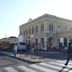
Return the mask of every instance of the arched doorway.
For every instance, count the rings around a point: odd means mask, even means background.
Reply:
[[[48,49],[51,49],[53,45],[53,38],[51,36],[49,39],[48,37],[47,44]]]
[[[38,39],[35,39],[35,50],[38,50]]]
[[[41,38],[40,47],[42,51],[44,48],[44,38]]]
[[[67,38],[64,38],[64,46],[67,46]]]

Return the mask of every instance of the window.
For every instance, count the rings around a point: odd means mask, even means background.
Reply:
[[[29,27],[29,36],[31,33],[31,29]]]
[[[23,35],[25,36],[25,31],[23,31]]]
[[[37,34],[38,30],[38,26],[35,27],[35,31]]]
[[[44,30],[44,24],[41,24],[41,32],[45,31]]]
[[[28,35],[28,30],[26,28],[26,35]]]
[[[72,26],[71,29],[72,31]]]
[[[58,27],[59,28],[61,28],[60,24]]]
[[[67,30],[67,27],[65,27],[65,30]]]
[[[41,45],[44,49],[44,38],[41,38]]]
[[[32,27],[32,34],[34,34],[34,27]]]
[[[22,31],[20,31],[20,35],[22,35]]]
[[[49,25],[49,32],[53,32],[53,24],[51,22]]]
[[[57,32],[61,32],[60,31],[61,26],[59,26],[61,25],[57,26]]]

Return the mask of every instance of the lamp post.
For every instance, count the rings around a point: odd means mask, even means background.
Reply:
[[[31,50],[33,55],[35,50],[34,49],[34,35],[31,35],[30,37],[31,39],[31,43],[32,41],[31,45],[32,49]],[[36,59],[34,58],[36,57],[33,58],[31,55],[31,59]]]
[[[60,30],[60,26],[57,26],[57,47],[59,47],[59,36],[58,35]]]

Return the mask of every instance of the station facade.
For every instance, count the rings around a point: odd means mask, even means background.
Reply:
[[[59,49],[61,45],[66,46],[68,45],[69,41],[71,41],[72,39],[72,20],[70,20],[58,17],[53,15],[45,14],[37,18],[32,20],[31,17],[27,23],[20,25],[19,29],[20,33],[20,35],[22,35],[24,39],[24,40],[27,44],[31,44],[34,43],[36,49],[41,50],[46,50],[50,49],[57,48]]]

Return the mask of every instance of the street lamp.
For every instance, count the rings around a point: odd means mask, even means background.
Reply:
[[[57,26],[57,39],[58,43],[57,41],[57,47],[59,47],[59,40],[58,35],[60,31],[60,26]]]
[[[30,36],[32,44],[31,42],[32,47],[31,45],[32,48],[32,50],[31,48],[33,55],[35,50],[34,47],[34,35],[32,35]],[[32,57],[31,57],[32,59],[34,58]],[[36,58],[35,56],[34,60]]]

